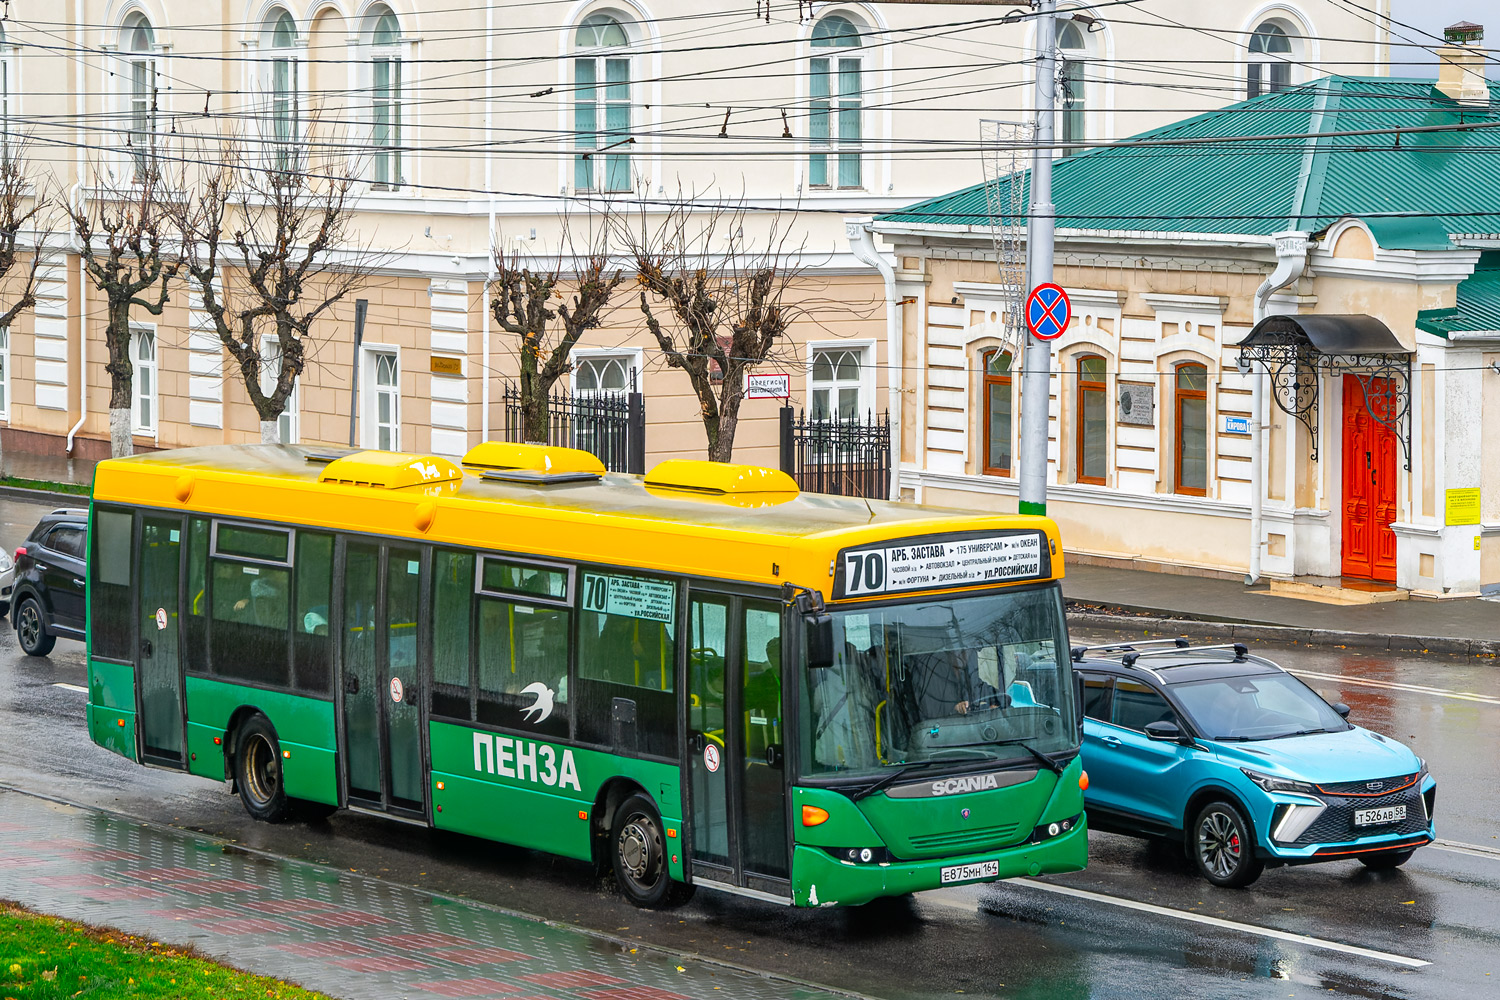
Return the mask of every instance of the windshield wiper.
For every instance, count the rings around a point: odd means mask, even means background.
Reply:
[[[903,776],[920,768],[922,764],[908,764],[897,768],[887,773],[871,784],[849,794],[849,798],[853,801],[857,801],[888,788]]]
[[[1018,746],[1025,750],[1038,761],[1060,776],[1063,772],[1065,766],[1022,739],[1008,739],[1006,740],[991,741],[992,745],[1013,745]]]
[[[1284,733],[1269,737],[1266,739],[1279,739],[1307,735],[1328,733],[1333,731],[1323,728],[1311,728],[1302,730]]]

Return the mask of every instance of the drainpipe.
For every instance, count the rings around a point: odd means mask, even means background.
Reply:
[[[903,358],[902,327],[893,265],[876,249],[872,232],[872,218],[846,221],[846,232],[852,253],[861,263],[875,268],[884,280],[886,304],[888,361],[888,414],[892,424],[890,470],[890,499],[894,501],[900,498],[899,472],[901,453]]]
[[[1251,427],[1251,509],[1249,569],[1245,581],[1247,585],[1254,585],[1260,579],[1263,545],[1263,511],[1265,488],[1265,434],[1267,429],[1262,417],[1266,402],[1267,372],[1256,373],[1253,384]],[[1253,318],[1256,325],[1266,318],[1270,298],[1277,292],[1296,282],[1304,273],[1307,261],[1307,254],[1312,245],[1305,231],[1285,231],[1274,234],[1277,266],[1255,292]]]
[[[80,414],[77,422],[68,432],[65,448],[65,454],[71,458],[74,448],[75,436],[85,423],[88,414],[87,319],[84,303],[86,274],[81,248],[79,253],[77,299],[79,305],[80,329],[79,370]],[[79,104],[77,115],[75,161],[76,176],[70,199],[81,214],[84,209],[84,159],[85,141],[84,130],[86,95],[85,89],[84,60],[77,58],[74,62],[76,98]],[[75,43],[81,52],[83,48],[84,0],[74,0]]]

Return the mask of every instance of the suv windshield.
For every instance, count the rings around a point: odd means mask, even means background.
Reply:
[[[1055,585],[832,612],[836,661],[833,667],[803,670],[802,774],[812,776],[873,774],[895,765],[1032,758],[1025,746],[1047,755],[1073,750],[1077,746],[1070,672],[1060,587]]]
[[[1173,692],[1200,735],[1207,739],[1230,740],[1259,740],[1314,733],[1343,731],[1351,727],[1327,703],[1298,679],[1282,672],[1262,675],[1228,677],[1172,684]]]

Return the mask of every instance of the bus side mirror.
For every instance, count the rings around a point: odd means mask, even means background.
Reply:
[[[804,615],[806,663],[809,668],[824,668],[831,667],[835,664],[834,633],[831,615],[824,613]]]
[[[1082,675],[1074,674],[1075,696],[1075,713],[1077,725],[1082,727],[1085,717],[1085,685]]]

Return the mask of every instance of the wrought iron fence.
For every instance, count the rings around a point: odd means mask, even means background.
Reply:
[[[584,450],[596,455],[610,471],[645,474],[645,423],[643,394],[633,390],[627,393],[611,392],[570,393],[566,391],[553,392],[548,399],[548,419],[547,444]],[[507,380],[503,389],[505,440],[517,443],[523,440],[520,386]]]
[[[888,415],[867,414],[864,418],[824,419],[809,417],[804,410],[798,414],[790,406],[781,409],[780,453],[782,470],[792,476],[803,491],[880,499],[889,497],[891,478],[891,435]]]

